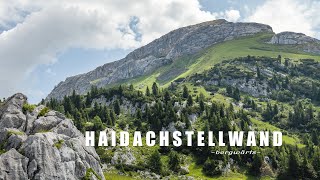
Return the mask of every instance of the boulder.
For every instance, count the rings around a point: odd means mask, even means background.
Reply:
[[[86,147],[84,136],[74,125],[72,120],[68,119],[62,114],[55,111],[49,111],[45,116],[37,117],[43,106],[36,107],[33,112],[29,112],[25,115],[22,111],[23,104],[27,102],[27,98],[22,94],[16,94],[7,100],[0,110],[0,142],[7,152],[0,155],[0,179],[68,179],[72,180],[81,179],[85,176],[87,172],[92,169],[100,178],[104,179],[99,157],[93,147]],[[92,179],[97,179],[94,175]]]

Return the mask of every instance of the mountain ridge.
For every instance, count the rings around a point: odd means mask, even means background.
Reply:
[[[187,26],[174,30],[156,39],[148,44],[137,49],[128,54],[125,58],[100,66],[90,72],[66,78],[66,80],[59,83],[46,98],[46,100],[53,98],[60,100],[65,96],[71,94],[74,89],[79,94],[85,94],[90,88],[93,85],[100,87],[110,84],[119,82],[119,81],[137,77],[151,73],[157,69],[168,64],[170,64],[180,57],[191,55],[216,44],[227,41],[260,33],[269,33],[274,34],[273,38],[277,36],[269,25],[254,23],[245,23],[241,22],[235,23],[220,19]],[[313,48],[307,48],[306,52],[311,52]],[[270,41],[271,44],[276,44],[278,43]]]

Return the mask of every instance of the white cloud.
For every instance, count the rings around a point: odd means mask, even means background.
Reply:
[[[230,9],[232,10],[227,10],[224,12],[224,16],[223,17],[227,20],[233,22],[234,22],[238,21],[241,16],[240,17],[240,12],[238,10]]]
[[[320,1],[304,0],[268,0],[262,5],[256,8],[251,15],[245,20],[254,22],[258,22],[267,24],[273,27],[273,30],[278,33],[284,31],[302,32],[310,36],[320,37],[319,31],[320,23]]]
[[[52,76],[56,76],[56,73],[52,71],[52,69],[51,68],[47,68],[46,70],[46,74],[47,73]]]
[[[200,9],[200,3],[196,0],[143,0],[139,1],[119,0],[115,1],[111,0],[93,0],[89,2],[85,0],[76,0],[70,1],[64,0],[46,1],[19,0],[15,1],[0,1],[0,28],[8,29],[0,34],[0,83],[4,88],[0,88],[0,96],[7,96],[16,91],[20,91],[25,89],[19,89],[19,84],[37,65],[55,63],[57,55],[66,51],[70,48],[88,48],[101,49],[124,48],[132,48],[140,46],[170,31],[179,27],[215,19],[217,15]],[[134,28],[130,27],[130,21],[134,17],[138,18]],[[141,38],[137,42],[136,33],[141,34]]]

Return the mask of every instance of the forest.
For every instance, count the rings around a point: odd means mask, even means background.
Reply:
[[[75,91],[61,101],[53,99],[40,102],[49,108],[65,114],[69,118],[73,119],[74,123],[82,132],[95,131],[97,135],[100,131],[127,131],[131,133],[139,130],[144,137],[149,130],[158,133],[164,130],[172,132],[177,131],[183,132],[190,131],[197,133],[203,131],[205,147],[198,147],[196,137],[192,136],[192,146],[188,146],[188,140],[186,136],[181,136],[182,146],[174,146],[171,142],[168,147],[155,146],[151,148],[145,146],[143,150],[130,146],[131,150],[139,156],[134,163],[111,162],[117,149],[98,147],[98,136],[96,136],[96,149],[103,163],[112,164],[117,172],[131,175],[142,170],[149,170],[163,177],[178,175],[192,176],[192,172],[186,171],[184,167],[194,163],[200,166],[204,175],[208,177],[215,177],[231,172],[240,172],[256,177],[266,176],[281,179],[316,179],[320,177],[320,144],[319,134],[320,126],[319,99],[320,95],[319,80],[320,64],[310,59],[294,62],[289,59],[283,60],[280,55],[276,58],[248,56],[225,61],[204,72],[173,81],[169,87],[163,89],[155,81],[151,87],[146,86],[142,90],[136,88],[131,84],[124,84],[106,88],[99,88],[93,85],[87,95],[78,95]],[[224,139],[228,139],[228,131],[268,131],[271,135],[275,128],[284,134],[284,141],[281,146],[275,147],[271,143],[267,146],[246,146],[248,134],[244,133],[243,145],[239,147],[229,146],[208,146],[208,131],[216,132],[223,131],[222,135]],[[243,150],[260,152],[256,154],[216,154],[211,152],[220,151],[241,151]],[[219,144],[218,132],[213,134],[212,142]],[[288,139],[294,139],[297,141],[292,144]],[[159,144],[159,138],[155,139]]]

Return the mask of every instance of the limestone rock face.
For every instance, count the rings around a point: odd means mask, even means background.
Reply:
[[[93,84],[100,87],[126,79],[148,74],[160,67],[176,60],[177,58],[196,53],[217,43],[245,36],[252,35],[263,32],[272,33],[272,29],[270,26],[256,23],[236,23],[228,22],[225,20],[216,20],[185,27],[172,31],[165,35],[140,48],[137,49],[130,53],[124,58],[118,61],[112,62],[99,67],[94,70],[87,73],[67,78],[64,82],[59,83],[48,96],[47,100],[51,98],[61,99],[66,95],[70,95],[74,89],[79,94],[83,94],[87,92]]]
[[[286,45],[298,45],[299,49],[301,49],[301,50],[309,53],[320,54],[320,40],[313,38],[301,33],[289,32],[280,32],[282,33],[275,34],[272,38],[269,43],[273,44]]]
[[[302,33],[288,32],[280,32],[282,33],[275,34],[270,41],[270,43],[275,44],[293,45],[298,44],[315,43],[319,43],[320,41],[314,38],[307,36],[306,35]]]
[[[44,117],[37,117],[39,112],[44,106],[36,107],[33,112],[26,112],[26,116],[22,111],[23,104],[27,102],[27,98],[22,94],[16,94],[7,100],[4,105],[0,108],[0,146],[6,152],[0,155],[0,179],[51,179],[66,179],[70,180],[83,178],[90,167],[102,178],[104,178],[100,164],[100,160],[94,148],[85,146],[85,139],[81,132],[74,126],[72,121],[66,118],[61,114],[54,111],[49,111]],[[98,177],[92,176],[93,180]]]
[[[14,149],[11,149],[11,150],[5,153],[0,156],[0,179],[14,179],[14,180],[18,179],[25,180],[29,179],[27,173],[27,167],[29,159],[22,155]]]

